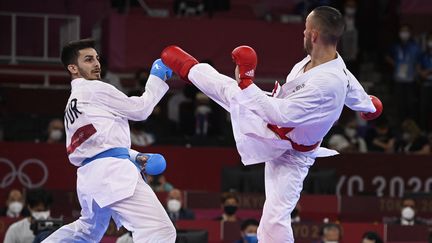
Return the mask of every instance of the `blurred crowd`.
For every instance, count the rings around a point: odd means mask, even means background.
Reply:
[[[40,242],[58,228],[67,223],[73,219],[65,219],[60,215],[52,215],[51,209],[55,203],[51,192],[42,188],[36,188],[23,190],[13,189],[8,192],[4,207],[0,208],[0,217],[9,218],[14,221],[6,230],[4,242],[7,243],[19,242],[24,243],[33,243]],[[243,209],[240,198],[241,194],[233,192],[221,193],[220,202],[220,215],[212,219],[216,221],[227,222],[237,224],[240,230],[238,233],[239,239],[233,243],[257,243],[257,231],[259,223],[259,218],[253,217],[245,218],[241,218],[238,212]],[[340,220],[332,221],[325,217],[320,221],[314,221],[302,218],[302,207],[298,203],[291,215],[291,222],[294,226],[297,224],[312,223],[316,225],[320,225],[319,232],[313,237],[317,239],[310,243],[342,242],[344,238],[344,234]],[[186,207],[185,202],[185,192],[171,185],[165,189],[152,185],[152,188],[158,192],[162,192],[166,193],[166,197],[165,201],[161,201],[166,210],[167,214],[174,224],[179,220],[196,220],[195,211]],[[425,226],[429,225],[431,221],[418,214],[418,209],[416,197],[406,196],[399,200],[398,208],[401,210],[399,216],[383,217],[382,223],[390,225],[413,226]],[[131,235],[125,228],[117,229],[113,220],[105,233],[107,237],[116,238],[116,243],[122,243],[133,242]],[[384,242],[382,238],[378,232],[366,231],[358,241],[362,243],[380,243]],[[425,240],[430,236],[424,235]]]

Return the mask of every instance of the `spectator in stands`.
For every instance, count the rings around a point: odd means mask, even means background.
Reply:
[[[258,242],[257,235],[257,231],[259,223],[256,219],[247,219],[243,221],[241,225],[241,232],[240,230],[241,239],[240,239],[234,242],[236,243],[256,243]]]
[[[210,106],[210,100],[204,93],[200,92],[199,91],[196,95],[196,99],[195,118],[195,125],[196,123],[195,130],[195,134],[199,136],[207,136],[209,132],[209,127],[211,126],[210,121],[210,115],[212,112],[212,110]]]
[[[5,234],[4,243],[13,243],[20,242],[24,243],[31,242],[36,238],[33,232],[30,228],[31,224],[33,220],[47,220],[50,216],[50,207],[52,203],[52,197],[50,193],[43,189],[39,188],[40,189],[32,189],[27,191],[26,196],[26,204],[31,214],[31,216],[22,219],[12,224],[8,229]]]
[[[356,1],[352,0],[347,0],[345,3],[344,15],[345,25],[345,32],[341,39],[341,54],[345,62],[348,69],[357,77],[358,70],[358,65],[357,61],[358,53],[358,33],[355,22],[356,16]]]
[[[340,242],[341,238],[341,230],[339,225],[338,224],[328,223],[324,225],[323,225],[320,232],[321,240],[319,243],[335,243]]]
[[[411,28],[407,25],[402,25],[399,30],[399,41],[392,46],[389,54],[386,58],[386,61],[390,64],[393,69],[394,93],[394,97],[396,97],[397,105],[400,114],[402,118],[410,116],[413,117],[417,117],[418,113],[417,109],[418,109],[416,88],[416,68],[420,53],[420,47],[412,37]]]
[[[21,192],[22,191],[20,191],[16,189],[13,189],[9,191],[5,206],[2,210],[1,208],[0,216],[4,216],[12,218],[16,218],[24,216],[28,216],[29,214],[28,210],[23,207],[24,205],[24,198]]]
[[[57,118],[52,120],[51,120],[48,126],[47,131],[47,137],[46,142],[49,143],[63,143],[65,138],[64,133],[64,127],[63,120]]]
[[[422,134],[422,132],[414,120],[410,119],[405,119],[402,124],[402,132],[403,130],[402,138],[398,142],[396,146],[397,151],[404,153],[413,154],[431,154],[431,148],[428,140],[426,136]]]
[[[431,107],[432,101],[432,32],[427,35],[426,45],[426,49],[424,53],[422,53],[419,63],[417,67],[420,78],[421,83],[420,94],[420,119],[422,127],[432,132],[432,105]]]
[[[184,205],[183,194],[181,190],[174,188],[168,194],[166,208],[168,214],[171,220],[174,222],[178,220],[191,220],[195,219],[195,215],[193,211],[184,207]]]
[[[423,222],[416,217],[416,211],[417,213],[416,207],[416,203],[414,199],[415,198],[409,197],[407,196],[402,199],[401,208],[401,214],[400,218],[399,218],[393,222],[395,224],[408,226],[417,225],[421,225],[425,223]]]
[[[148,146],[154,143],[155,141],[154,135],[145,131],[144,130],[140,122],[129,121],[130,127],[131,140],[131,144],[137,146]]]
[[[168,182],[163,174],[159,174],[161,175],[154,175],[156,176],[148,175],[147,174],[146,180],[147,178],[147,182],[155,192],[168,192],[172,190],[174,188],[172,184]]]
[[[152,112],[148,119],[144,121],[143,125],[143,129],[146,131],[151,131],[154,136],[155,143],[160,143],[165,139],[175,134],[175,123],[171,122],[166,116],[166,112],[163,112],[161,105],[157,105]]]
[[[223,214],[215,219],[215,220],[219,220],[223,222],[235,222],[239,221],[239,220],[236,215],[237,210],[239,205],[239,199],[236,194],[229,192],[225,193],[223,193],[221,199],[221,207],[223,211]]]
[[[141,68],[136,71],[135,75],[136,85],[139,87],[135,87],[140,90],[141,94],[142,93],[142,89],[143,91],[147,81],[150,74],[150,69],[148,68]]]
[[[180,122],[181,113],[180,115],[182,103],[183,104],[193,104],[194,98],[197,92],[197,90],[195,86],[189,85],[185,85],[183,89],[179,92],[174,93],[169,99],[167,104],[168,112],[168,119],[169,119],[174,122],[179,126],[181,121]]]
[[[356,152],[367,153],[367,147],[366,143],[364,139],[358,135],[358,127],[356,117],[352,117],[354,118],[349,119],[347,123],[343,125],[341,131],[338,133],[333,134],[330,138],[328,142],[329,148],[334,149],[340,152]]]
[[[366,141],[369,151],[376,152],[381,152],[392,153],[395,151],[395,147],[396,139],[389,125],[386,117],[382,116],[376,120],[374,126],[369,129],[366,134]]]
[[[383,241],[379,235],[375,232],[365,232],[363,235],[361,243],[383,243]]]

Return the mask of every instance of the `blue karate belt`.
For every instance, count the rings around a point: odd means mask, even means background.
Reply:
[[[110,157],[120,158],[125,159],[129,159],[129,150],[125,148],[119,148],[112,148],[102,152],[92,157],[88,158],[85,159],[81,164],[81,166],[83,166],[97,159],[105,158]]]
[[[117,147],[119,148],[112,148],[102,152],[92,157],[88,158],[87,158],[81,163],[81,167],[97,159],[105,158],[110,157],[125,159],[129,159],[137,168],[144,180],[146,182],[146,178],[142,170],[142,168],[140,164],[135,160],[131,160],[130,158],[129,151],[127,148]]]

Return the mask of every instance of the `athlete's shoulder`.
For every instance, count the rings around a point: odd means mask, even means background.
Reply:
[[[87,80],[83,79],[82,85],[86,87],[86,90],[94,91],[95,92],[99,91],[110,90],[114,89],[116,88],[112,85],[108,83],[98,80]]]

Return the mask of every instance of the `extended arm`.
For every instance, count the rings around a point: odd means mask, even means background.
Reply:
[[[108,85],[102,89],[95,92],[96,93],[93,97],[94,103],[101,106],[106,107],[117,114],[130,120],[145,120],[150,115],[154,108],[168,90],[168,86],[165,81],[165,80],[171,76],[171,70],[167,67],[159,59],[154,62],[151,72],[145,87],[145,92],[140,96],[135,96],[129,97],[124,94],[113,87]]]
[[[375,119],[381,115],[383,108],[381,101],[377,97],[367,94],[361,85],[355,77],[347,70],[349,79],[349,85],[347,95],[345,101],[345,105],[351,109],[355,111],[361,111],[361,117],[366,120],[371,120]]]

